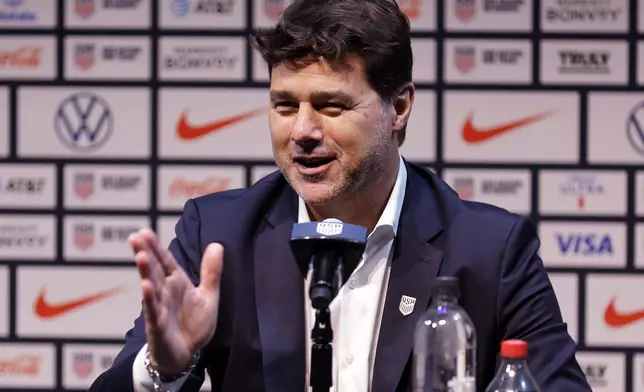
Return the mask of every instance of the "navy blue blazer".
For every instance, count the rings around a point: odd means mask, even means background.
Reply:
[[[477,391],[483,391],[496,372],[500,342],[505,339],[525,339],[529,346],[529,367],[542,391],[591,392],[575,356],[576,347],[563,322],[558,303],[542,262],[537,254],[539,240],[532,224],[522,217],[486,204],[464,201],[434,173],[406,161],[408,177],[382,319],[373,373],[373,392],[411,391],[410,370],[414,328],[430,300],[430,286],[437,275],[457,276],[461,284],[461,304],[471,317],[477,332]],[[249,187],[208,195],[188,201],[176,228],[176,238],[170,243],[170,250],[195,283],[199,281],[201,254],[210,242],[221,242],[225,248],[218,324],[213,340],[203,349],[202,360],[182,388],[181,392],[196,392],[202,384],[205,370],[209,371],[214,391],[239,392],[249,391],[284,392],[305,390],[305,350],[308,337],[304,328],[303,266],[297,265],[288,243],[293,224],[297,222],[298,196],[278,171]],[[142,314],[125,336],[125,345],[110,368],[95,380],[90,392],[132,392],[132,362],[146,340]],[[405,317],[398,310],[401,295],[415,296],[417,310]]]

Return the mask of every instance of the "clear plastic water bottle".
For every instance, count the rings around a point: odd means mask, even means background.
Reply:
[[[527,357],[528,347],[526,342],[521,340],[506,340],[501,343],[501,361],[500,366],[495,376],[488,386],[485,392],[541,392],[530,372],[528,368],[526,359]]]
[[[432,300],[429,308],[416,327],[414,339],[412,382],[414,392],[475,392],[476,356],[476,335],[474,326],[469,316],[457,302],[460,296],[459,281],[453,277],[438,277],[435,281],[432,290]]]

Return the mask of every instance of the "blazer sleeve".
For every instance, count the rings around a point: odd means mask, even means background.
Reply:
[[[540,242],[534,226],[524,218],[520,218],[515,225],[508,239],[501,263],[499,295],[497,306],[497,313],[502,340],[513,339],[522,339],[528,343],[528,367],[542,391],[592,392],[581,368],[575,358],[576,344],[567,331],[567,325],[563,321],[559,305],[552,286],[542,261],[537,253]]]
[[[125,333],[125,345],[116,357],[111,367],[99,376],[90,387],[89,392],[134,392],[132,378],[133,366],[136,356],[146,342],[145,324],[143,312],[134,321],[134,326]],[[196,204],[193,200],[189,200],[185,205],[181,216],[175,227],[176,236],[171,242],[169,248],[178,263],[186,272],[196,286],[199,282],[199,274],[202,251],[200,245],[200,223],[198,210]],[[205,379],[204,364],[198,364],[182,386],[180,392],[198,392]]]

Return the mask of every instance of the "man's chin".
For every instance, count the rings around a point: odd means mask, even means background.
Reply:
[[[335,186],[326,182],[313,182],[299,181],[294,188],[300,197],[307,203],[311,205],[318,205],[333,199],[335,196],[336,191]]]
[[[331,179],[332,177],[328,171],[321,172],[316,174],[305,174],[301,172],[294,167],[289,174],[290,179],[297,185],[300,187],[306,187],[304,186],[313,187],[327,187],[331,185],[332,181]]]
[[[288,181],[291,186],[302,199],[311,205],[318,204],[322,204],[337,197],[339,177],[333,176],[327,171],[314,175],[304,175],[296,169],[289,170]]]

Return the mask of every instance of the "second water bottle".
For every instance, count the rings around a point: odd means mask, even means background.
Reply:
[[[474,326],[469,316],[457,302],[460,296],[459,281],[453,277],[438,277],[434,282],[432,290],[432,298],[429,308],[416,327],[414,339],[413,369],[412,382],[414,392],[475,392],[476,388],[475,376],[476,372],[476,335]]]

